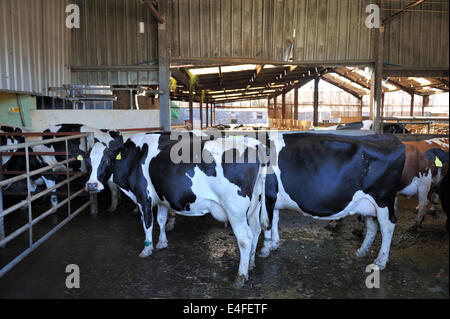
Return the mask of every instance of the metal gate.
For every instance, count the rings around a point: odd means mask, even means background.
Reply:
[[[87,171],[83,161],[81,171],[73,171],[69,168],[69,164],[78,159],[70,158],[68,143],[71,140],[80,139],[80,146],[83,141],[88,149],[94,139],[92,133],[0,133],[0,135],[6,136],[18,135],[27,136],[43,136],[50,135],[55,137],[49,139],[23,143],[7,146],[0,146],[0,254],[5,251],[6,244],[25,232],[28,231],[28,247],[17,256],[0,269],[0,278],[4,275],[51,236],[81,212],[90,206],[91,214],[97,214],[97,199],[95,194],[90,194],[88,201],[82,204],[79,208],[72,212],[71,207],[71,201],[81,195],[85,192],[84,187],[78,190],[72,191],[70,183],[87,174]],[[4,209],[3,204],[3,199],[2,188],[9,184],[26,179],[27,188],[26,199],[16,204]],[[54,213],[64,205],[67,205],[68,216],[35,242],[33,239],[33,227],[38,223],[48,216]],[[68,196],[56,205],[47,210],[33,219],[32,202],[50,193],[54,194],[56,190],[65,185],[68,187],[64,193]],[[23,226],[8,234],[5,233],[4,217],[15,212],[25,205],[28,205],[28,222]],[[64,180],[41,192],[33,193],[31,189],[31,178],[34,176],[42,176],[46,174],[64,176]],[[25,156],[26,164],[26,172],[6,172],[2,171],[1,162],[1,157],[9,154],[12,155]],[[65,155],[65,160],[52,164],[42,168],[30,171],[30,156],[35,155]],[[33,152],[33,147],[40,145],[45,145],[54,143],[57,142],[65,142],[65,152]],[[65,166],[65,170],[57,172],[53,170],[57,167]],[[4,179],[4,175],[12,175],[17,175],[8,179]]]

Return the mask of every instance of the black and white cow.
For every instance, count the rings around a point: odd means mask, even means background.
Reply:
[[[275,198],[274,213],[271,230],[266,230],[264,244],[259,256],[266,257],[279,246],[278,223],[279,209],[287,209],[299,212],[317,219],[336,220],[355,214],[366,215],[367,233],[362,246],[356,251],[359,257],[365,256],[372,244],[377,231],[376,217],[381,228],[382,238],[382,245],[375,263],[381,269],[385,268],[388,258],[392,236],[396,222],[396,198],[405,158],[405,146],[393,135],[372,135],[355,137],[326,134],[296,133],[292,134],[269,133],[271,143],[276,152],[276,165],[271,166],[275,173],[277,186],[265,189],[277,189],[275,194],[266,194],[266,199]]]
[[[441,182],[438,188],[438,193],[441,203],[443,209],[446,214],[447,217],[446,224],[447,233],[449,234],[449,205],[449,193],[450,189],[449,184],[449,173],[447,172]]]
[[[9,146],[25,142],[25,138],[22,136],[0,136],[0,145],[3,146]],[[22,133],[24,129],[16,126],[5,125],[1,125],[0,128],[0,133]],[[8,162],[11,157],[12,156],[5,155],[3,156],[2,157],[2,165],[4,165]],[[18,150],[14,150],[11,152],[13,152]]]
[[[124,143],[119,138],[116,143],[110,142],[107,147],[101,143],[96,143],[89,155],[92,165],[92,172],[86,187],[93,192],[103,189],[103,185],[113,174],[113,180],[140,208],[145,235],[145,246],[140,255],[144,257],[151,255],[153,248],[152,238],[153,216],[157,214],[157,219],[160,229],[160,237],[156,248],[167,248],[167,239],[164,232],[168,209],[187,216],[200,216],[210,213],[218,221],[229,222],[237,239],[240,252],[240,262],[236,285],[241,286],[248,277],[248,270],[254,266],[256,246],[261,228],[266,228],[269,222],[265,206],[265,180],[264,165],[260,163],[259,156],[265,156],[265,148],[258,140],[241,136],[219,137],[214,140],[205,140],[191,133],[186,133],[180,141],[174,140],[167,134],[137,134]],[[178,160],[181,153],[188,156]]]
[[[61,133],[61,132],[84,133],[88,133],[92,132],[94,137],[94,142],[98,142],[106,144],[114,140],[117,136],[121,135],[120,132],[114,130],[100,129],[81,124],[65,124],[53,125],[47,128],[44,132]],[[68,141],[68,146],[69,152],[75,157],[81,156],[82,159],[86,158],[87,150],[88,147],[78,139],[73,139]],[[66,152],[65,142],[50,143],[52,144],[41,145],[34,147],[32,150],[44,152]],[[111,203],[108,212],[111,212],[116,210],[118,203],[120,194],[117,186],[112,181],[108,181],[108,186],[111,192]],[[61,155],[57,155],[55,156],[40,156],[48,166],[49,165],[65,160],[67,156]],[[81,169],[81,161],[75,161],[70,163],[69,167],[76,171]],[[65,170],[65,167],[58,167],[54,170]],[[43,140],[53,138],[50,136],[44,136]],[[85,164],[89,165],[89,162]]]
[[[2,169],[5,171],[26,171],[26,160],[24,155],[19,155],[13,154],[17,151],[24,151],[24,149],[16,149],[11,152],[12,156],[2,156]],[[54,178],[50,176],[40,175],[36,175],[31,178],[31,192],[35,191],[39,185],[45,185],[47,189],[53,187],[55,184]],[[1,136],[1,145],[14,145],[26,142],[25,136]],[[41,156],[31,155],[29,157],[29,164],[30,170],[36,170],[47,166],[45,162]],[[18,133],[31,132],[31,130],[15,126],[3,125],[0,128],[0,132],[11,133]],[[20,192],[26,190],[25,181],[21,181],[5,186],[4,190]],[[50,199],[52,206],[57,205],[57,199],[56,195],[51,195]],[[30,150],[34,152],[34,149]]]
[[[335,126],[319,128],[314,128],[314,130],[373,130],[373,120],[365,120],[363,121],[350,123],[335,125]],[[407,129],[405,124],[397,123],[383,123],[383,133],[394,134],[410,134],[410,131]]]

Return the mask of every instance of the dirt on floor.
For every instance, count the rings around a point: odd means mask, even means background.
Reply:
[[[134,208],[132,203],[124,200],[115,213],[106,213],[107,198],[99,196],[99,213],[95,218],[87,211],[83,212],[0,279],[0,298],[281,298],[449,298],[449,240],[445,228],[446,218],[442,212],[427,216],[422,227],[416,231],[408,231],[415,218],[416,199],[399,198],[399,222],[394,234],[389,263],[380,276],[380,288],[368,289],[365,284],[368,274],[365,267],[377,257],[381,237],[379,233],[368,257],[356,259],[355,252],[362,242],[362,238],[351,234],[357,221],[355,217],[346,217],[342,227],[334,231],[325,229],[327,222],[317,221],[293,212],[285,211],[280,212],[280,227],[281,247],[266,259],[257,258],[255,269],[250,272],[249,280],[243,288],[235,289],[232,285],[238,269],[239,253],[231,228],[214,220],[210,215],[199,217],[176,216],[175,229],[168,233],[169,248],[155,252],[148,259],[142,259],[137,256],[144,247],[144,235],[139,216],[131,214]],[[67,275],[66,266],[70,264],[77,264],[80,270],[80,289],[67,289],[65,283]],[[0,259],[4,259],[12,245],[0,251]],[[159,231],[156,225],[153,238],[155,244]],[[261,237],[258,250],[262,243]]]

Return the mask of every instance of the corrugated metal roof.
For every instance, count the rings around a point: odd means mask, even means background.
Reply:
[[[70,65],[69,61],[70,41],[70,31],[65,26],[65,7],[68,2],[67,0],[1,0],[0,6],[0,90],[48,95],[48,87],[59,86],[66,83],[70,83]]]
[[[82,28],[73,30],[73,56],[72,65],[73,75],[72,79],[74,84],[105,85],[149,85],[158,83],[158,73],[157,60],[158,56],[157,33],[157,24],[146,5],[137,0],[76,0],[81,12],[80,19]],[[144,33],[139,33],[139,22],[144,22]]]
[[[370,0],[218,0],[214,1],[204,0],[170,0],[170,28],[172,55],[173,59],[206,58],[242,58],[281,61],[286,61],[292,47],[293,62],[326,62],[353,63],[357,61],[366,62],[372,58],[372,31],[365,26],[365,9]]]

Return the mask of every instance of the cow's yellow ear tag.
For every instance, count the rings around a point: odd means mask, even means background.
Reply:
[[[116,156],[116,160],[121,160],[122,158],[121,153],[120,153]]]
[[[442,167],[443,167],[443,165],[439,158],[436,156],[435,161],[435,166],[439,168]]]
[[[78,155],[77,158],[78,161],[83,161],[83,156],[82,155]]]

